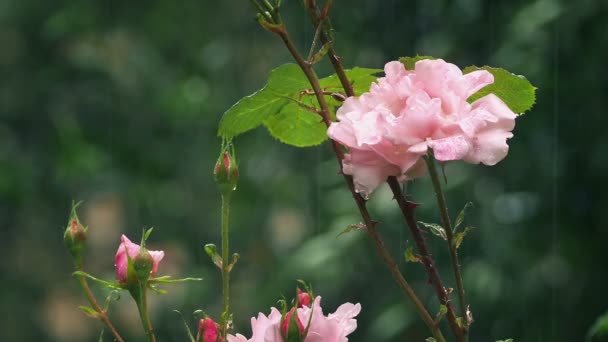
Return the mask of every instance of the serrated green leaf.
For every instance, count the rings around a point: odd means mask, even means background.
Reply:
[[[372,83],[376,81],[378,77],[377,75],[384,71],[381,69],[364,68],[354,67],[356,68],[345,70],[345,73],[352,86],[356,96],[360,95],[365,92],[368,92]],[[325,91],[332,92],[343,93],[344,90],[340,81],[337,75],[335,74],[319,80],[321,88]]]
[[[437,236],[443,238],[441,239],[447,240],[447,236],[445,230],[441,225],[433,223],[426,223],[421,221],[417,222],[427,228],[430,232]]]
[[[535,93],[537,88],[532,85],[524,76],[516,75],[509,72],[504,69],[485,66],[480,68],[475,66],[470,66],[463,69],[464,74],[479,70],[485,70],[493,74],[495,82],[483,88],[476,93],[469,97],[468,101],[473,102],[478,99],[489,94],[494,94],[502,100],[515,114],[522,114],[532,108],[535,103],[536,99]]]
[[[288,95],[293,93],[297,93],[303,90],[311,87],[304,73],[298,65],[291,63],[284,64],[272,70],[269,75],[267,87],[278,95]]]
[[[284,143],[298,147],[306,147],[318,145],[328,139],[326,132],[328,127],[322,122],[322,117],[303,108],[295,102],[290,102],[282,108],[278,114],[271,115],[264,120],[264,124],[268,129],[272,136]]]
[[[464,231],[456,233],[453,238],[453,243],[456,248],[459,248],[464,238],[468,233],[470,231],[474,228],[469,226],[465,228]]]
[[[473,203],[468,201],[458,215],[454,225],[454,232],[456,232],[458,228],[464,221],[466,213],[466,210],[471,207],[473,207]]]
[[[405,251],[404,254],[405,260],[408,262],[421,262],[420,258],[416,255],[414,251],[412,246],[408,246]]]
[[[220,122],[218,135],[226,139],[230,139],[255,128],[261,125],[265,119],[271,115],[279,112],[290,100],[278,96],[267,88],[261,90],[240,100],[225,112]]]
[[[403,64],[404,64],[406,70],[414,70],[415,68],[415,63],[421,60],[427,59],[434,60],[438,58],[431,56],[422,56],[418,55],[414,57],[403,57],[399,58],[399,61]]]
[[[99,313],[97,311],[90,307],[86,306],[79,306],[78,308],[86,315],[93,318],[97,318],[99,317]]]
[[[599,317],[598,317],[592,326],[589,330],[587,334],[587,341],[592,342],[597,342],[604,341],[608,340],[608,311]]]

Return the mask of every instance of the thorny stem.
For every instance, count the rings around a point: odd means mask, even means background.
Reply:
[[[434,264],[434,262],[426,244],[426,240],[416,222],[414,210],[417,204],[407,200],[404,196],[401,186],[395,177],[389,177],[387,181],[399,206],[414,240],[419,254],[420,259],[425,268],[428,275],[430,284],[432,285],[441,304],[446,306],[447,310],[446,317],[451,329],[459,342],[463,337],[464,333],[458,324],[454,308],[449,298],[449,295],[444,286],[438,271]]]
[[[450,256],[458,293],[461,314],[464,318],[463,339],[466,342],[468,339],[468,324],[469,326],[468,312],[465,297],[465,293],[461,271],[461,267],[458,260],[457,247],[454,241],[454,233],[448,210],[444,193],[441,187],[441,182],[435,166],[433,153],[429,153],[425,158],[433,185],[437,200],[438,208],[439,206],[443,226],[446,232],[447,241],[449,245]]]
[[[120,335],[116,329],[111,322],[107,314],[101,307],[98,303],[91,290],[85,277],[81,275],[78,278],[81,287],[85,293],[86,297],[97,313],[98,317],[108,328],[114,337],[116,341],[120,342],[124,342],[124,339]],[[77,271],[83,271],[83,267],[77,267]]]
[[[222,336],[225,342],[227,334],[229,319],[230,285],[230,272],[229,249],[229,219],[230,197],[230,192],[222,193],[222,266],[223,294],[223,299]]]
[[[386,248],[375,226],[376,222],[372,220],[370,215],[366,207],[366,201],[355,189],[352,177],[341,172],[356,203],[367,229],[368,236],[372,239],[378,253],[382,258],[392,275],[404,294],[411,300],[420,316],[432,332],[438,342],[445,342],[445,338],[439,328],[399,269],[397,264]],[[330,113],[329,109],[318,80],[310,64],[305,61],[293,44],[284,26],[279,29],[272,31],[280,37],[306,76],[312,87],[318,102],[321,108],[321,114],[323,122],[328,126],[331,124]],[[336,155],[341,170],[342,172],[342,160],[344,157],[341,147],[337,142],[331,140],[332,147]]]
[[[431,283],[436,293],[441,304],[445,305],[448,310],[446,315],[451,328],[459,341],[462,338],[466,340],[466,331],[459,326],[456,320],[453,306],[450,301],[448,294],[443,284],[440,276],[426,245],[426,241],[421,232],[416,222],[414,212],[415,204],[406,200],[399,184],[395,177],[389,177],[387,181],[392,190],[414,239],[423,264],[427,271]],[[348,78],[341,63],[341,59],[336,53],[332,43],[328,50],[328,56],[348,97],[356,95]],[[320,27],[324,19],[320,18],[320,14],[317,8],[314,0],[308,2],[309,5],[307,9],[313,25]],[[320,35],[320,39],[323,44],[331,42],[327,32],[323,30]]]

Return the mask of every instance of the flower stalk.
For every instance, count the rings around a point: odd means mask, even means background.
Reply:
[[[454,240],[454,232],[450,218],[446,202],[445,195],[441,187],[441,182],[435,166],[435,159],[431,151],[425,158],[425,161],[427,165],[432,182],[441,216],[442,224],[446,232],[447,242],[448,242],[451,261],[459,299],[460,309],[462,317],[465,317],[462,325],[463,337],[463,341],[468,341],[468,330],[470,322],[468,318],[470,315],[467,308],[465,293],[462,277],[460,264],[458,259],[457,246]]]

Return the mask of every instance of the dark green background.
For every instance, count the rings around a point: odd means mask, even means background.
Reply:
[[[113,258],[122,232],[137,240],[143,227],[155,226],[149,247],[167,252],[159,272],[176,276],[203,276],[205,281],[168,287],[169,295],[153,298],[152,316],[160,341],[186,341],[183,325],[172,309],[182,310],[187,318],[197,308],[217,317],[221,306],[219,274],[202,250],[203,243],[219,243],[219,197],[211,175],[220,144],[215,132],[222,113],[237,100],[261,87],[269,70],[291,59],[278,39],[258,26],[249,1],[66,1],[0,0],[0,258],[0,341],[95,341],[103,326],[81,314],[76,307],[85,303],[71,274],[71,262],[61,238],[72,199],[85,200],[80,217],[90,227],[89,272],[113,279]],[[448,199],[453,216],[468,200],[476,203],[466,221],[477,228],[461,248],[467,292],[475,318],[471,341],[491,341],[511,337],[519,341],[581,341],[597,316],[608,309],[605,214],[608,203],[603,180],[608,169],[608,136],[605,131],[608,88],[608,7],[605,1],[580,0],[496,1],[465,0],[373,1],[336,1],[332,12],[337,48],[347,66],[382,67],[385,62],[406,55],[425,54],[444,58],[462,67],[473,64],[499,66],[527,77],[539,88],[536,107],[518,120],[509,156],[495,167],[447,163]],[[399,292],[362,231],[336,237],[347,224],[359,222],[358,214],[340,176],[328,144],[306,150],[280,145],[262,127],[235,140],[242,175],[232,210],[232,249],[242,256],[233,274],[233,300],[237,329],[249,335],[249,317],[268,310],[282,294],[291,297],[298,278],[311,281],[329,313],[344,301],[359,302],[364,306],[351,341],[422,341],[429,333]],[[387,188],[376,191],[369,206],[391,251],[399,258],[409,237]],[[298,2],[285,0],[284,18],[300,48],[306,52],[314,33]],[[125,294],[110,312],[128,341],[142,341],[135,307]],[[407,186],[414,199],[422,204],[417,213],[420,221],[439,221],[427,178]],[[401,267],[433,312],[438,307],[420,265],[401,263]],[[443,244],[435,238],[429,240],[447,284],[453,285]],[[330,69],[322,63],[318,74],[327,75]]]

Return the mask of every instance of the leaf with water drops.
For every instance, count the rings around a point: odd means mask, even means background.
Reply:
[[[491,73],[494,77],[494,82],[478,91],[467,100],[471,103],[480,98],[489,94],[493,94],[500,98],[515,114],[522,114],[532,108],[536,101],[536,88],[523,76],[513,74],[504,69],[485,66],[480,68],[475,66],[470,66],[463,69],[464,74],[479,70],[485,70]]]

